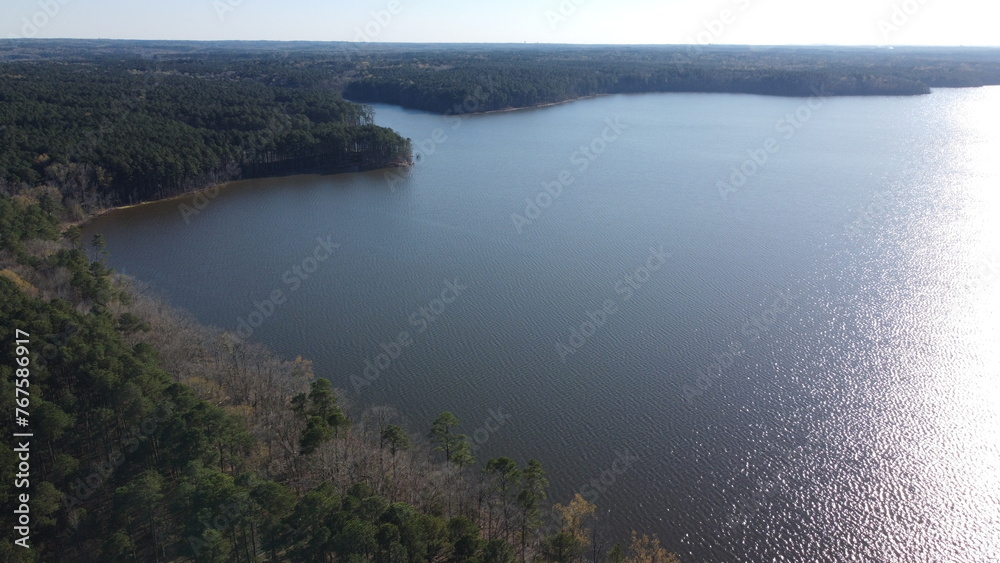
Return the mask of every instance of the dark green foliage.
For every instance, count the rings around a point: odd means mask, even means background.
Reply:
[[[320,445],[336,437],[341,429],[348,425],[348,420],[337,403],[337,399],[328,380],[324,379],[317,379],[312,385],[309,394],[300,394],[292,399],[292,407],[295,412],[306,420],[306,427],[300,439],[300,452],[304,455],[312,454]]]
[[[621,563],[625,560],[624,549],[620,542],[616,542],[612,547],[608,554],[608,563]]]
[[[575,560],[583,553],[584,547],[581,541],[572,534],[564,531],[560,531],[545,539],[542,545],[542,554],[545,560],[554,563],[568,563]]]
[[[48,261],[50,266],[62,267],[67,268],[72,276],[71,285],[78,293],[79,299],[103,305],[108,303],[113,297],[113,291],[106,275],[111,272],[100,263],[90,261],[83,250],[75,249],[62,249],[50,257]]]
[[[324,483],[301,498],[290,515],[283,520],[281,529],[283,533],[269,541],[273,552],[283,548],[288,550],[289,558],[300,561],[309,561],[322,560],[321,555],[331,552],[332,548],[329,544],[343,518],[336,518],[341,509],[340,498],[330,483]]]
[[[384,447],[388,447],[394,457],[398,451],[404,451],[410,449],[410,442],[409,437],[403,428],[397,425],[388,425],[381,436],[381,441]]]
[[[471,447],[468,436],[451,431],[461,423],[454,414],[446,411],[441,413],[433,422],[430,434],[430,439],[436,450],[443,452],[446,460],[462,468],[475,463],[475,459],[471,453]]]
[[[348,555],[356,554],[365,557],[373,554],[378,545],[376,538],[378,530],[373,524],[357,519],[350,519],[333,539],[332,543],[335,550],[342,555]]]
[[[34,440],[33,470],[37,471],[33,495],[34,535],[38,551],[51,561],[56,550],[71,559],[74,552],[94,554],[106,548],[108,557],[124,556],[148,560],[184,535],[203,536],[206,528],[197,519],[226,499],[241,497],[227,472],[240,464],[249,437],[245,429],[217,408],[195,398],[187,389],[170,381],[146,350],[127,347],[117,329],[114,317],[97,309],[82,315],[64,301],[44,301],[29,297],[6,278],[0,278],[0,330],[4,339],[12,342],[14,327],[29,332],[32,347],[31,382]],[[101,288],[93,271],[79,262],[79,256],[62,255],[70,268],[79,267],[79,279]],[[3,377],[3,404],[9,405],[12,395],[12,377]],[[3,366],[14,365],[11,348],[5,346],[0,354]],[[5,471],[12,471],[10,456],[0,456]],[[4,430],[12,433],[11,421],[5,421]],[[114,510],[97,510],[102,504]],[[177,521],[181,528],[166,525]],[[182,476],[180,468],[191,466]],[[72,514],[72,527],[65,523]]]
[[[448,524],[449,538],[454,547],[452,559],[457,562],[462,561],[473,561],[486,542],[480,538],[480,531],[478,526],[466,517],[460,516],[451,519]]]
[[[313,453],[319,446],[333,438],[334,432],[327,422],[318,416],[310,416],[307,420],[307,426],[302,435],[300,442],[300,451],[302,455],[307,455]]]
[[[495,539],[488,542],[483,550],[482,563],[512,563],[515,559],[514,551],[510,544],[505,541]]]
[[[150,325],[135,315],[129,312],[126,312],[118,317],[117,327],[119,331],[126,335],[136,332],[144,332],[150,330]]]
[[[929,87],[1000,84],[1000,68],[996,50],[978,49],[961,50],[846,48],[809,48],[787,47],[760,49],[724,46],[652,46],[646,47],[538,46],[518,48],[501,47],[470,49],[398,49],[373,55],[358,79],[348,83],[344,94],[352,100],[389,103],[451,115],[541,105],[601,94],[660,92],[719,92],[811,97],[821,88],[826,95],[909,95],[929,93]]]
[[[520,545],[522,559],[526,551],[529,537],[537,530],[541,523],[541,509],[547,497],[547,491],[549,484],[539,460],[530,460],[522,472],[523,488],[518,494],[516,501],[520,512],[519,516],[520,536],[521,540]]]
[[[21,202],[9,197],[0,197],[0,248],[17,252],[21,249],[21,243],[29,239],[55,240],[58,236],[58,216],[53,213],[46,213],[38,203],[28,204]]]
[[[44,183],[57,186],[70,204],[94,208],[110,204],[125,204],[162,198],[234,178],[306,172],[329,172],[374,168],[409,160],[409,143],[391,131],[371,124],[371,109],[343,100],[335,90],[313,86],[275,83],[273,74],[249,64],[233,70],[231,58],[220,55],[202,60],[195,70],[180,61],[153,63],[128,57],[0,63],[0,101],[5,109],[0,115],[0,183],[32,186]],[[25,218],[36,219],[59,204],[51,199],[41,201]],[[31,222],[35,234],[51,235],[51,226],[37,220]],[[0,206],[0,228],[6,233],[7,210]],[[21,237],[28,227],[15,225],[10,234]]]

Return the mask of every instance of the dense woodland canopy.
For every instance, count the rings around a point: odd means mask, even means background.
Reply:
[[[373,55],[344,90],[348,98],[368,102],[383,102],[443,113],[468,111],[468,101],[473,99],[477,112],[554,103],[591,95],[622,93],[684,92],[744,93],[787,96],[840,95],[916,95],[929,93],[931,87],[1000,84],[1000,49],[938,50],[929,49],[704,47],[564,47],[513,48],[465,52],[446,50],[427,52],[392,51]]]
[[[12,185],[50,183],[82,206],[127,204],[167,197],[231,179],[289,173],[328,172],[369,169],[409,162],[410,144],[392,131],[373,125],[371,108],[343,100],[337,92],[328,88],[305,87],[273,82],[267,75],[242,76],[229,70],[225,58],[189,65],[181,61],[167,66],[132,58],[98,58],[72,61],[52,60],[0,63],[0,179]]]
[[[14,546],[13,509],[5,509],[0,558],[11,561],[324,561],[433,562],[593,561],[666,563],[676,561],[654,537],[606,538],[593,506],[583,498],[549,499],[544,469],[535,460],[474,460],[460,421],[444,412],[426,429],[404,428],[390,407],[352,407],[324,380],[316,380],[306,359],[283,360],[257,344],[200,324],[149,295],[140,282],[119,277],[106,266],[102,239],[84,242],[72,223],[105,206],[160,198],[239,177],[362,169],[397,164],[410,159],[410,142],[372,123],[371,108],[344,100],[392,102],[449,114],[534,105],[611,92],[704,91],[812,95],[814,87],[835,94],[921,94],[929,87],[1000,83],[996,50],[856,50],[704,48],[405,46],[302,44],[51,41],[0,42],[0,342],[0,404],[11,414],[19,397],[15,330],[29,334],[31,550]],[[0,441],[0,473],[14,476],[18,459],[10,440]],[[11,508],[21,489],[0,488],[0,503]],[[1,426],[6,436],[20,429],[8,415]]]

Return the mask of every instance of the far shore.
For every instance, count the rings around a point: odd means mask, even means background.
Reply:
[[[337,175],[405,167],[413,164],[412,160],[408,165],[388,166],[366,170],[334,172],[327,174],[304,172],[300,174],[294,174],[246,178],[232,180],[161,199],[150,200],[132,204],[104,208],[91,213],[81,220],[64,223],[61,227],[62,231],[74,226],[80,227],[97,218],[109,213],[120,210],[128,209],[145,205],[195,197],[210,191],[225,189],[237,183],[253,180],[284,177]],[[599,93],[558,101],[527,106],[511,107],[493,110],[471,112],[459,114],[450,114],[454,116],[489,115],[552,107],[579,101],[615,95],[614,93]],[[436,112],[392,104],[386,104],[434,114]],[[365,104],[370,102],[354,102]],[[218,195],[208,197],[214,199]]]

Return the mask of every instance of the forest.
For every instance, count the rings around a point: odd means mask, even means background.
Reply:
[[[827,96],[870,95],[918,95],[930,93],[930,87],[1000,85],[1000,50],[944,50],[855,48],[743,47],[708,46],[672,47],[563,47],[497,49],[489,51],[389,52],[371,56],[371,60],[345,88],[345,96],[356,101],[388,103],[440,113],[463,113],[472,99],[477,112],[550,104],[583,97],[606,94],[665,92],[730,93],[809,97],[821,92]]]
[[[109,269],[103,239],[84,240],[74,224],[107,207],[164,198],[239,178],[312,172],[329,173],[408,164],[410,141],[374,124],[371,103],[387,102],[443,113],[479,112],[552,103],[589,95],[632,92],[730,92],[808,96],[821,87],[828,95],[924,94],[932,87],[1000,84],[1000,58],[995,50],[760,49],[745,48],[373,45],[20,40],[0,43],[0,339],[0,402],[9,414],[20,404],[30,405],[30,471],[24,487],[3,487],[3,561],[193,561],[562,562],[679,562],[653,535],[608,538],[595,506],[582,497],[551,499],[544,468],[536,461],[503,457],[476,461],[458,418],[444,411],[429,428],[405,428],[393,407],[350,405],[326,379],[317,379],[307,358],[280,358],[266,348],[198,322],[155,297],[143,283]],[[17,495],[30,493],[30,550],[14,545]],[[0,442],[0,469],[5,477],[18,474],[17,444]],[[7,415],[2,426],[7,436],[23,430]]]
[[[373,125],[371,107],[347,102],[333,89],[272,84],[264,77],[236,76],[227,71],[224,59],[207,63],[193,73],[175,68],[164,69],[140,60],[96,58],[80,61],[44,60],[0,63],[0,187],[46,183],[57,186],[67,198],[86,209],[137,203],[173,196],[234,179],[297,173],[327,173],[372,169],[409,163],[410,143],[388,129]]]

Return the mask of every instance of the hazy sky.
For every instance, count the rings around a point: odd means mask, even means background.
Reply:
[[[733,44],[1000,45],[1000,2],[981,0],[510,0],[488,2],[467,0],[2,0],[0,7],[0,36],[205,40],[236,39],[415,42],[617,43],[624,44],[725,43]]]

